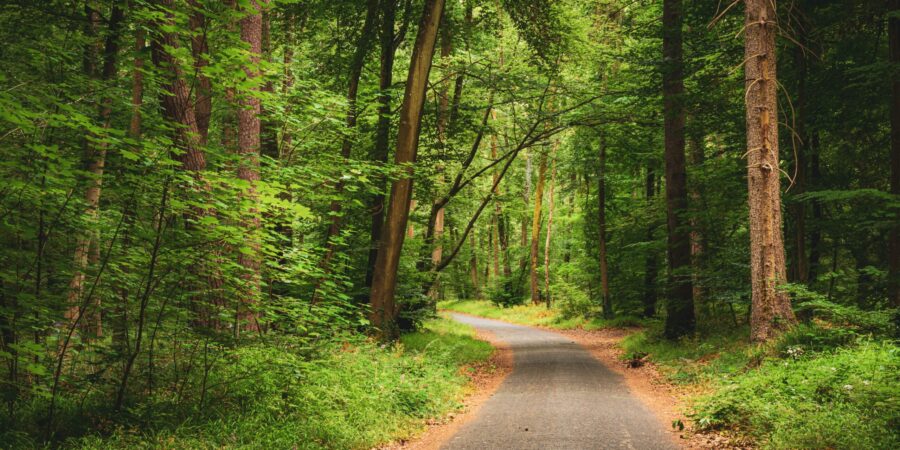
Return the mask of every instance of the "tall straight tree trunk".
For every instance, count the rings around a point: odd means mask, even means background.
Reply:
[[[195,97],[194,104],[195,113],[201,141],[205,146],[208,139],[208,133],[212,110],[212,92],[211,81],[204,71],[209,64],[209,50],[207,38],[207,18],[202,4],[197,0],[189,0],[188,3],[192,11],[189,17],[189,26],[191,33],[191,51],[194,62],[194,68],[196,80],[196,85],[191,88]]]
[[[751,312],[751,339],[756,342],[764,342],[776,336],[796,322],[789,296],[777,287],[786,282],[786,271],[782,228],[778,134],[776,55],[775,39],[777,30],[774,2],[770,0],[745,0],[745,63],[748,182],[750,217],[752,307]]]
[[[682,38],[683,6],[681,0],[664,0],[663,7],[663,86],[665,141],[665,160],[668,270],[665,333],[668,338],[673,339],[693,332],[695,323],[691,277],[689,270],[691,266],[690,239],[689,231],[683,222],[688,203],[685,156],[685,126],[683,64]]]
[[[796,154],[796,169],[793,190],[796,195],[802,195],[806,190],[806,178],[807,166],[806,157],[808,145],[805,133],[806,90],[807,63],[803,48],[797,46],[794,50],[794,61],[797,68],[798,83],[797,88],[797,102],[795,106],[795,120],[794,131],[791,135],[791,142]],[[806,210],[804,201],[793,201],[790,209],[793,219],[793,254],[789,276],[791,282],[806,283],[808,274],[808,261],[806,251]]]
[[[101,316],[99,310],[99,300],[92,307],[83,303],[85,270],[99,262],[99,212],[101,192],[108,145],[105,136],[99,136],[102,142],[93,142],[88,138],[85,143],[85,163],[89,178],[84,194],[86,229],[77,237],[74,258],[74,270],[69,286],[68,300],[70,305],[66,315],[69,322],[81,319],[82,328],[93,336],[102,336]],[[85,71],[88,76],[100,82],[108,82],[115,76],[121,26],[125,11],[115,4],[110,16],[105,44],[101,44],[97,35],[101,19],[99,11],[86,5],[88,35],[95,41],[89,43],[85,53]],[[103,129],[109,129],[112,106],[112,98],[107,95],[100,100],[99,118]],[[101,47],[103,55],[102,70],[98,73],[96,69],[96,61]],[[89,308],[94,310],[87,316],[87,321],[80,317],[85,315]],[[98,250],[92,252],[92,247]]]
[[[378,0],[368,0],[367,12],[356,48],[350,64],[347,95],[348,109],[345,121],[345,127],[348,135],[344,137],[341,150],[341,158],[348,161],[352,154],[353,138],[357,123],[357,99],[360,80],[366,57],[370,48],[371,41],[370,37],[376,23],[378,14]],[[330,207],[330,223],[327,233],[325,254],[320,264],[320,268],[325,275],[316,286],[312,302],[317,303],[321,294],[320,289],[321,283],[329,274],[331,270],[331,264],[337,250],[337,239],[340,234],[342,225],[342,202],[339,198],[332,200]],[[335,186],[336,195],[342,195],[344,188],[344,183],[341,179]]]
[[[526,206],[531,202],[532,190],[532,174],[533,170],[532,165],[531,153],[528,149],[524,150],[525,160],[525,184],[523,192],[524,202]],[[521,221],[521,241],[520,245],[524,249],[528,247],[529,228],[528,227],[528,218],[527,214],[523,214]],[[520,264],[520,268],[522,271],[526,270],[528,263],[527,258],[522,258]]]
[[[604,317],[609,318],[613,317],[613,312],[609,288],[608,271],[607,226],[606,211],[606,147],[603,136],[601,135],[599,144],[598,187],[598,225],[600,281],[601,287],[601,298]]]
[[[688,186],[691,205],[692,216],[690,220],[690,250],[691,254],[693,301],[695,305],[695,311],[699,311],[705,314],[709,312],[704,293],[704,288],[701,281],[701,277],[703,269],[704,255],[706,251],[706,240],[702,222],[697,216],[702,209],[702,195],[699,184],[695,182]],[[694,133],[690,139],[690,163],[696,170],[700,170],[705,160],[705,152],[702,137]]]
[[[397,336],[398,330],[396,322],[398,310],[395,300],[397,273],[412,199],[413,179],[411,172],[392,183],[390,200],[374,271],[370,296],[370,321],[382,338],[392,339]],[[437,33],[444,8],[444,0],[426,0],[413,50],[403,102],[401,106],[395,161],[397,165],[415,163],[421,123]]]
[[[235,330],[259,331],[258,315],[255,311],[260,293],[260,223],[257,186],[259,179],[260,122],[261,104],[259,97],[255,95],[261,88],[254,87],[243,93],[237,113],[238,123],[238,155],[240,159],[237,171],[238,178],[248,182],[248,188],[241,195],[250,202],[250,208],[242,219],[242,225],[247,237],[246,243],[249,248],[238,253],[238,264],[246,270],[246,282],[242,288],[240,303],[238,307],[238,319],[240,326]],[[259,66],[262,53],[262,10],[268,6],[268,0],[251,0],[249,9],[245,11],[240,23],[241,40],[250,46],[249,66],[245,70],[249,80],[261,76]]]
[[[891,143],[891,193],[895,196],[900,196],[900,72],[897,68],[900,63],[900,15],[900,0],[891,0],[890,9],[894,14],[889,20],[890,60],[893,66],[891,70]],[[889,298],[893,307],[900,307],[900,216],[895,221],[895,225],[890,234],[889,267]]]
[[[471,257],[469,263],[470,277],[473,287],[475,298],[480,298],[480,289],[478,271],[477,246],[476,241],[476,234],[474,229],[470,236]]]
[[[812,217],[814,225],[810,232],[809,244],[808,283],[811,285],[817,281],[821,255],[822,234],[820,225],[822,217],[822,204],[817,200],[813,200],[812,205]],[[813,190],[817,188],[821,175],[818,133],[812,132],[810,138],[810,142],[809,146],[810,152],[810,178],[808,181]]]
[[[378,100],[378,120],[376,126],[375,144],[371,155],[373,162],[386,164],[388,158],[391,122],[391,97],[388,92],[392,84],[392,74],[396,47],[395,42],[396,0],[381,0],[380,63],[379,93]],[[372,213],[370,232],[370,243],[365,284],[367,288],[371,288],[375,267],[380,245],[385,213],[385,195],[379,193],[373,196],[370,206]]]
[[[658,269],[658,261],[656,252],[650,249],[646,257],[645,268],[643,302],[643,313],[644,317],[651,317],[655,315],[657,299],[656,281]],[[645,181],[645,196],[648,206],[651,205],[656,192],[655,185],[656,175],[652,166],[648,166]],[[647,224],[647,234],[646,238],[648,242],[653,242],[655,226],[652,222]]]
[[[541,294],[538,275],[539,239],[540,239],[542,212],[542,207],[544,186],[547,168],[547,153],[543,151],[540,157],[538,179],[535,191],[533,215],[532,216],[531,240],[530,259],[530,282],[531,300],[533,304],[539,304],[541,300]]]
[[[350,75],[347,80],[347,114],[344,125],[347,133],[341,145],[341,158],[349,160],[353,150],[353,134],[356,129],[357,114],[356,101],[359,91],[359,81],[362,76],[362,70],[365,65],[371,42],[372,31],[375,27],[375,23],[378,19],[378,0],[369,0],[366,12],[366,18],[362,28],[359,39],[356,44],[356,50],[353,54],[353,58],[350,62]],[[331,262],[337,249],[336,239],[341,232],[341,199],[336,199],[331,201],[330,213],[331,217],[331,224],[328,228],[325,256],[321,264],[323,272],[327,274],[330,270]],[[344,190],[344,181],[338,181],[335,189],[340,196]]]
[[[497,180],[499,174],[495,169],[492,176],[493,184],[497,186],[494,192],[494,214],[497,225],[498,239],[499,249],[503,267],[503,275],[508,278],[511,274],[508,247],[509,245],[508,232],[504,219],[502,205],[500,200],[501,190]],[[495,161],[498,157],[498,137],[496,133],[492,133],[490,142],[491,150],[491,159]],[[497,119],[497,114],[496,110],[492,108],[491,113],[491,120],[496,123]],[[502,54],[501,56],[501,64],[502,62]]]
[[[556,154],[559,144],[558,140],[554,142],[553,162],[552,162],[551,177],[548,206],[548,216],[547,229],[544,248],[544,281],[546,296],[547,294],[546,302],[548,309],[552,302],[550,286],[550,261],[552,237],[552,230],[555,202],[554,196],[557,176]]]

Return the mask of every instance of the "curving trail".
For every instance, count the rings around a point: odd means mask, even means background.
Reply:
[[[562,335],[534,328],[459,314],[452,314],[453,319],[492,333],[512,349],[514,361],[513,370],[494,395],[480,409],[472,421],[464,425],[442,448],[447,449],[627,449],[674,449],[678,447],[661,422],[629,391],[621,378],[597,360],[585,349]]]

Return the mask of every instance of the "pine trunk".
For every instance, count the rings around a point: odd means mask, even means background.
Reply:
[[[775,39],[777,30],[774,2],[763,0],[745,0],[745,63],[748,184],[750,219],[752,304],[751,309],[751,339],[756,342],[764,342],[780,334],[795,322],[789,296],[778,287],[787,281],[782,227],[780,183]]]
[[[690,237],[688,227],[683,223],[688,204],[685,153],[685,123],[686,117],[683,105],[684,90],[682,36],[683,9],[682,0],[665,0],[663,8],[663,54],[664,58],[663,85],[665,140],[665,172],[666,186],[668,270],[665,333],[668,338],[672,339],[691,333],[694,329],[695,323],[691,277],[689,271],[691,266]]]
[[[238,178],[247,181],[248,187],[242,194],[243,199],[248,200],[251,206],[242,219],[241,225],[245,232],[247,248],[240,251],[238,257],[238,264],[245,269],[245,283],[243,284],[238,312],[239,329],[246,331],[259,331],[258,315],[255,311],[260,291],[260,221],[257,188],[259,178],[259,153],[261,140],[260,135],[261,127],[260,123],[261,103],[255,92],[260,88],[252,88],[253,90],[245,92],[237,112],[238,124],[238,155],[240,159],[237,171]],[[252,0],[250,8],[240,22],[240,32],[242,41],[248,44],[250,51],[249,66],[245,70],[249,80],[260,76],[259,66],[262,53],[262,10],[268,5],[268,0]]]

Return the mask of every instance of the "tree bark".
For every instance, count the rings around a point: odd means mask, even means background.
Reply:
[[[604,318],[610,318],[614,316],[610,295],[608,275],[607,223],[606,214],[606,146],[603,136],[601,135],[599,144],[598,185],[598,239],[601,294],[601,300]]]
[[[396,324],[398,310],[394,298],[400,257],[407,225],[413,185],[411,169],[407,169],[406,175],[393,182],[386,220],[376,261],[370,296],[371,301],[370,321],[381,338],[395,339],[399,331]],[[437,34],[444,6],[444,0],[426,0],[411,60],[404,98],[401,108],[395,159],[397,165],[415,164],[422,116]]]
[[[745,0],[745,66],[748,181],[750,219],[752,304],[751,309],[751,339],[756,342],[765,342],[789,328],[795,321],[789,296],[777,287],[786,281],[786,272],[782,226],[778,137],[777,91],[775,40],[777,27],[774,3],[768,0]]]
[[[209,50],[207,38],[207,19],[202,4],[195,0],[189,0],[188,3],[192,11],[189,17],[189,26],[191,33],[191,51],[194,64],[195,75],[197,85],[191,89],[196,91],[194,106],[198,129],[200,135],[201,143],[205,145],[208,139],[208,133],[212,110],[212,93],[211,80],[202,72],[209,64]]]
[[[644,317],[653,317],[656,312],[657,294],[656,283],[658,268],[658,259],[655,251],[648,249],[645,264],[643,304],[643,313]],[[656,191],[655,186],[656,175],[652,166],[648,166],[645,181],[645,197],[648,207],[652,205],[653,199]],[[654,231],[656,227],[652,222],[647,225],[647,234],[646,238],[648,243],[654,241]]]
[[[70,305],[65,317],[71,322],[76,321],[80,315],[86,314],[88,309],[93,309],[87,320],[81,320],[83,330],[93,337],[102,336],[102,325],[98,299],[95,305],[82,304],[84,288],[85,272],[89,267],[98,263],[100,252],[91,252],[92,247],[99,249],[99,208],[108,144],[105,140],[107,136],[93,136],[101,142],[85,141],[85,164],[89,177],[84,195],[86,228],[77,238],[74,256],[74,271],[69,285],[68,300]],[[99,11],[86,5],[87,27],[86,34],[93,40],[87,44],[84,57],[84,68],[86,75],[99,82],[108,82],[115,76],[121,26],[125,11],[116,5],[111,11],[105,43],[102,44],[97,35],[101,19]],[[106,94],[100,101],[99,119],[103,129],[109,129],[112,106],[112,98]],[[102,69],[99,74],[96,69],[96,61],[101,47],[103,55]]]
[[[543,193],[547,167],[547,153],[543,151],[540,157],[538,179],[535,190],[534,205],[532,219],[531,238],[530,261],[530,280],[531,300],[533,304],[539,304],[541,301],[541,293],[538,278],[538,272],[539,242],[541,229]]]
[[[237,113],[238,123],[238,150],[239,162],[237,172],[238,178],[248,182],[248,188],[242,194],[242,198],[248,200],[251,205],[242,219],[241,225],[246,235],[246,248],[239,251],[238,264],[245,269],[245,279],[238,308],[239,329],[246,331],[260,331],[257,311],[255,311],[260,293],[260,224],[257,185],[259,177],[260,124],[261,102],[256,94],[261,88],[253,87],[242,95]],[[268,0],[252,0],[240,23],[241,40],[250,46],[249,66],[245,70],[249,80],[261,76],[259,68],[262,52],[262,10],[268,6]]]
[[[666,186],[668,270],[665,333],[668,338],[673,339],[693,332],[695,324],[692,283],[689,271],[691,265],[689,228],[683,223],[688,204],[685,156],[685,113],[683,103],[684,91],[682,38],[683,6],[681,0],[665,0],[663,8],[663,88],[665,135],[665,170]]]
[[[552,302],[550,286],[550,257],[551,251],[553,218],[555,205],[554,196],[555,190],[557,169],[556,164],[556,157],[557,149],[559,145],[559,141],[554,141],[554,155],[552,163],[550,189],[548,203],[548,216],[547,229],[544,248],[544,275],[546,298],[546,302],[548,309]]]
[[[890,61],[892,65],[891,70],[891,156],[891,192],[895,197],[900,196],[900,71],[897,67],[900,63],[900,19],[897,15],[900,10],[900,0],[891,0],[890,9],[894,14],[889,20]],[[892,306],[896,308],[900,307],[900,217],[896,217],[894,228],[890,232],[889,269],[889,299]]]
[[[382,0],[381,7],[380,54],[381,53],[378,105],[378,117],[375,140],[371,159],[376,163],[386,164],[388,159],[391,121],[391,97],[389,93],[392,83],[392,74],[396,47],[395,42],[396,0]],[[371,288],[384,223],[385,195],[380,193],[373,196],[370,206],[372,213],[370,232],[370,244],[365,283],[367,288]]]
[[[367,12],[357,45],[351,61],[349,70],[347,95],[348,109],[345,120],[346,135],[342,141],[341,158],[348,161],[352,154],[353,138],[357,123],[357,101],[359,85],[366,57],[369,51],[371,42],[370,37],[377,21],[379,0],[368,0]],[[337,198],[330,203],[330,224],[326,236],[326,249],[325,254],[320,264],[320,268],[324,274],[323,279],[317,283],[313,297],[312,302],[317,303],[321,294],[320,289],[321,282],[328,276],[331,270],[331,263],[336,253],[338,244],[337,240],[341,231],[343,214],[341,199]],[[339,179],[335,186],[336,195],[341,196],[344,189],[344,181]]]

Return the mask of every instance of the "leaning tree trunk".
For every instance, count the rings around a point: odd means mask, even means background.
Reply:
[[[891,192],[895,197],[900,196],[900,72],[897,68],[900,63],[900,15],[900,0],[891,0],[890,10],[894,15],[889,18],[890,60],[893,66],[890,73],[892,90],[891,115]],[[892,306],[900,308],[900,217],[897,217],[890,235],[889,296]]]
[[[237,177],[248,182],[248,187],[241,195],[249,201],[251,206],[242,219],[241,225],[246,234],[249,251],[241,251],[238,256],[238,264],[246,271],[237,315],[239,326],[235,330],[259,331],[258,315],[255,310],[260,290],[260,223],[257,186],[260,177],[259,173],[260,125],[261,101],[255,94],[259,91],[259,87],[255,87],[244,94],[237,112],[238,124],[238,153],[239,159]],[[262,52],[262,9],[267,6],[269,0],[253,0],[249,10],[245,11],[240,23],[242,41],[249,45],[250,51],[249,65],[245,70],[249,80],[260,76],[259,65]]]
[[[665,0],[663,8],[663,54],[664,58],[663,85],[665,144],[665,167],[666,189],[668,272],[665,331],[666,336],[671,339],[692,333],[695,324],[691,270],[690,233],[684,222],[688,204],[685,155],[685,126],[682,36],[683,6],[681,0]]]
[[[788,294],[778,288],[787,281],[782,226],[778,137],[776,58],[775,40],[777,29],[774,2],[769,0],[745,0],[745,63],[748,182],[750,218],[752,304],[751,309],[751,340],[762,343],[778,335],[796,322]]]
[[[400,257],[410,210],[410,203],[412,199],[413,179],[411,171],[407,171],[406,175],[392,182],[390,200],[374,271],[370,296],[371,307],[370,321],[382,338],[392,339],[397,336],[398,330],[396,322],[398,309],[394,299]],[[401,106],[395,161],[396,165],[407,165],[416,161],[420,128],[437,34],[444,6],[444,0],[426,0],[411,60],[403,102]]]

